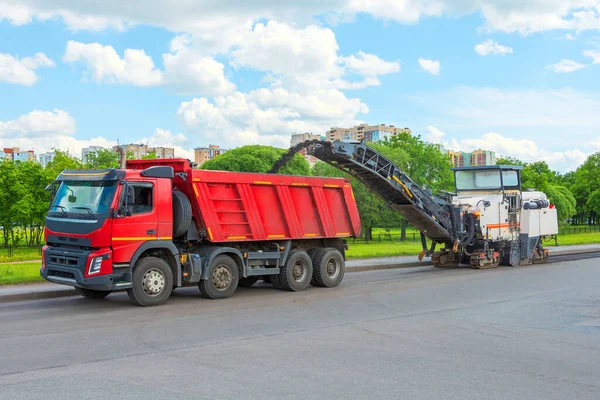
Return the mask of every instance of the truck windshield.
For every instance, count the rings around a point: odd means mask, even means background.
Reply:
[[[95,181],[91,182],[73,181],[63,181],[59,187],[56,196],[52,205],[52,211],[59,211],[73,213],[79,213],[106,214],[110,208],[116,189],[116,181],[111,182]]]

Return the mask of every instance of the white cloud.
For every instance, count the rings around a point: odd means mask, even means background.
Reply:
[[[545,68],[557,73],[568,73],[576,71],[587,67],[587,65],[578,63],[572,60],[565,59],[561,59],[561,61],[555,64],[549,65]]]
[[[445,2],[438,0],[380,0],[376,1],[368,0],[348,0],[347,10],[350,12],[371,14],[375,17],[387,20],[393,20],[405,23],[417,23],[422,17],[429,16],[441,16],[446,8]]]
[[[540,143],[527,138],[513,139],[494,132],[490,132],[483,135],[482,137],[474,139],[466,139],[459,141],[461,151],[472,151],[478,149],[482,149],[495,151],[497,157],[504,156],[514,157],[525,162],[545,161],[552,168],[564,172],[576,169],[579,165],[583,163],[589,155],[578,149],[570,149],[562,151],[551,151],[546,148],[540,147]]]
[[[351,72],[366,76],[373,77],[379,75],[385,75],[398,72],[400,71],[400,63],[396,61],[390,62],[384,60],[373,54],[367,54],[361,51],[356,55],[352,55],[348,57],[344,57],[343,60],[346,65],[347,69]]]
[[[433,75],[439,75],[440,73],[440,62],[436,60],[430,60],[421,58],[420,57],[418,61],[421,68],[422,69],[427,72]]]
[[[110,83],[129,84],[143,87],[166,85],[181,94],[204,94],[210,96],[228,94],[235,90],[235,85],[226,79],[224,72],[224,65],[209,57],[203,57],[198,54],[177,36],[171,44],[171,53],[163,54],[163,62],[165,66],[165,71],[156,68],[151,57],[145,54],[144,50],[126,49],[122,59],[112,46],[104,46],[98,43],[92,43],[86,44],[74,41],[68,41],[63,60],[68,63],[82,62],[87,68],[85,74],[90,79],[98,83]]]
[[[293,93],[281,88],[268,89],[264,88],[246,93],[237,92],[229,96],[218,97],[212,102],[205,98],[196,98],[188,102],[182,102],[177,114],[184,129],[195,137],[200,137],[207,141],[217,140],[229,146],[262,143],[288,148],[290,134],[294,132],[323,132],[332,126],[343,126],[362,122],[356,119],[356,114],[369,112],[367,106],[357,99],[349,99],[337,90],[318,90],[309,94]]]
[[[495,55],[504,55],[513,53],[513,49],[510,47],[501,45],[491,39],[487,39],[487,40],[475,46],[474,49],[480,56]]]
[[[495,132],[489,132],[478,137],[466,138],[462,139],[452,138],[449,140],[444,138],[446,134],[437,128],[431,126],[427,126],[428,133],[424,135],[425,140],[434,143],[440,143],[444,145],[447,150],[470,152],[477,150],[488,150],[496,152],[496,158],[505,157],[513,157],[527,163],[541,161],[545,161],[550,167],[563,173],[574,170],[585,161],[590,154],[577,149],[569,149],[561,151],[552,151],[542,146],[545,142],[541,142],[526,138],[513,138],[507,137]]]
[[[55,67],[55,63],[47,57],[44,53],[39,52],[32,56],[19,59],[9,54],[0,53],[0,82],[18,84],[26,86],[32,86],[40,79],[34,71],[42,67]]]
[[[600,92],[586,92],[569,89],[556,90],[512,89],[459,87],[451,89],[416,93],[405,97],[405,101],[412,103],[419,111],[413,119],[412,127],[424,126],[423,136],[443,144],[449,149],[471,149],[478,146],[501,152],[511,150],[512,154],[507,155],[518,156],[527,160],[545,160],[556,169],[564,171],[574,166],[593,150],[599,150],[590,145],[595,141],[600,141],[597,128],[600,124]],[[495,132],[504,138],[493,135],[482,137],[484,132]],[[446,136],[440,137],[439,132],[446,132]]]
[[[573,41],[571,40],[576,40],[576,36],[572,34],[569,33],[565,35],[565,39],[569,40]]]
[[[74,135],[76,128],[76,124],[74,119],[68,112],[58,109],[51,111],[47,111],[35,110],[25,115],[20,116],[14,120],[4,121],[0,121],[0,137],[9,138],[11,139],[20,137],[41,138],[49,138],[55,135]]]
[[[58,148],[64,151],[69,151],[72,155],[80,156],[82,148],[92,145],[106,146],[109,142],[104,138],[99,137],[85,140],[79,140],[74,137],[76,130],[76,121],[68,112],[58,109],[50,111],[34,110],[13,120],[0,121],[0,147],[20,147],[21,151],[34,150],[38,154],[49,151],[53,148]]]
[[[68,63],[83,62],[87,69],[90,79],[98,83],[112,83],[131,84],[139,86],[152,86],[161,84],[162,80],[162,72],[154,68],[154,64],[151,58],[142,50],[126,49],[122,59],[112,46],[104,46],[98,43],[85,44],[71,40],[68,41],[63,61]]]
[[[337,54],[338,46],[334,33],[329,29],[312,25],[302,29],[295,28],[290,25],[273,21],[269,21],[266,25],[258,23],[251,32],[239,43],[239,47],[231,53],[235,66],[246,66],[265,71],[271,71],[276,74],[315,73],[321,73],[327,76],[334,76],[340,73]]]
[[[171,53],[163,54],[163,61],[165,68],[164,78],[166,84],[172,87],[180,94],[194,94],[201,93],[210,96],[230,94],[235,90],[235,85],[226,78],[224,72],[224,65],[216,61],[210,57],[204,57],[181,41],[180,37],[176,37],[171,45]]]
[[[583,31],[600,29],[600,0],[594,0],[451,0],[340,0],[267,2],[263,0],[248,0],[242,3],[234,0],[213,1],[203,0],[192,2],[185,0],[171,0],[167,8],[160,0],[147,0],[142,7],[132,7],[130,1],[112,2],[64,0],[21,0],[17,6],[12,0],[0,0],[0,20],[5,19],[14,24],[26,24],[34,19],[43,20],[61,18],[71,30],[83,29],[98,30],[106,28],[122,29],[130,25],[144,24],[162,27],[176,33],[187,32],[203,38],[210,48],[222,48],[222,44],[237,40],[241,32],[238,28],[261,20],[296,21],[301,24],[311,21],[312,17],[322,15],[341,22],[350,21],[355,15],[365,14],[387,21],[394,21],[405,24],[413,24],[424,18],[480,14],[484,21],[484,29],[489,31],[516,32],[523,34],[553,30]]]
[[[75,137],[76,131],[76,123],[74,119],[68,112],[58,109],[51,111],[36,110],[8,121],[0,121],[0,147],[19,147],[22,151],[33,150],[38,154],[48,152],[55,148],[65,151],[76,157],[81,157],[81,151],[84,147],[95,146],[111,148],[118,143],[114,140],[99,136],[87,139],[79,139]],[[143,138],[136,142],[154,146],[173,147],[175,151],[175,156],[193,160],[192,142],[181,133],[173,135],[169,130],[157,129],[152,135]]]
[[[593,59],[592,63],[595,64],[600,64],[600,50],[588,50],[583,53],[585,57],[590,57]]]
[[[445,135],[445,132],[442,131],[436,127],[429,125],[431,126],[427,126],[427,133],[424,135],[424,139],[428,142],[436,144],[444,143],[442,143],[442,139]]]
[[[182,133],[172,134],[171,131],[157,128],[153,135],[140,139],[135,143],[145,144],[151,147],[170,147],[174,148],[174,153],[176,158],[185,158],[194,161],[194,152],[192,148],[193,145],[189,139]]]

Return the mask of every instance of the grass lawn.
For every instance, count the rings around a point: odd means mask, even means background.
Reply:
[[[591,232],[589,233],[581,233],[564,235],[558,235],[558,239],[557,241],[559,246],[575,245],[586,244],[593,244],[600,243],[600,232]],[[554,240],[545,242],[545,246],[554,246]]]
[[[0,285],[23,283],[39,282],[43,281],[39,274],[40,262],[31,262],[29,263],[6,263],[0,264]]]
[[[376,243],[365,244],[365,243],[348,244],[349,249],[346,253],[348,259],[356,259],[369,258],[394,256],[411,255],[418,255],[422,250],[421,244],[417,242],[408,242]]]

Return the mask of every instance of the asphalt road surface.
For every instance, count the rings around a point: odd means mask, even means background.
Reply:
[[[214,301],[204,300],[194,288],[181,290],[164,306],[156,308],[133,307],[125,294],[114,294],[99,303],[76,297],[0,305],[0,399],[330,399],[600,399],[600,266],[597,259],[539,266],[475,271],[470,269],[439,270],[432,268],[378,271],[346,275],[343,285],[335,289],[314,289],[301,293],[280,292],[268,286],[239,290],[232,299]]]

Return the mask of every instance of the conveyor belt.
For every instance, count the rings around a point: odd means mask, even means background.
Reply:
[[[306,147],[307,153],[349,174],[364,184],[372,191],[387,203],[390,207],[398,212],[411,224],[432,240],[442,243],[451,243],[455,240],[457,235],[453,229],[450,215],[452,211],[448,201],[434,196],[414,183],[399,167],[379,153],[370,148],[363,142],[349,142],[341,141],[331,142],[316,140],[309,140],[291,148],[289,152],[276,163],[270,172],[275,173],[300,150]]]

